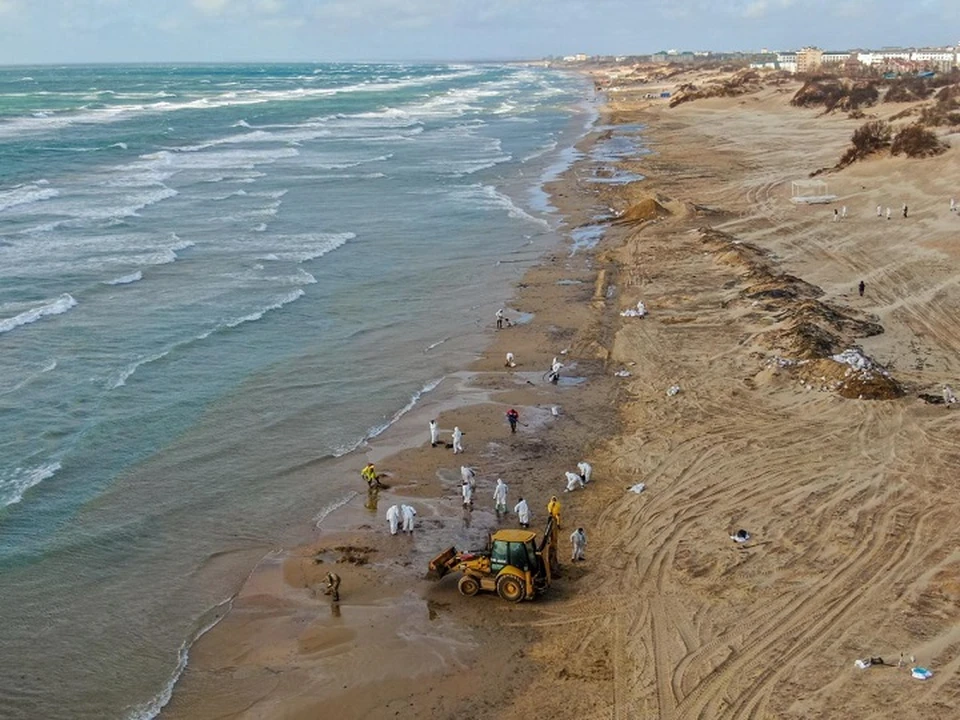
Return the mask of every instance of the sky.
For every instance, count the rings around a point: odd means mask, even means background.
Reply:
[[[812,44],[826,49],[871,48],[894,45],[950,45],[960,42],[960,0],[600,0],[0,0],[0,65],[120,62],[229,62],[379,60],[474,60],[525,59],[568,54],[641,54],[664,50],[726,50],[793,49]]]

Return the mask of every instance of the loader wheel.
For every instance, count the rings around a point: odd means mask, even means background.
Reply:
[[[465,574],[459,581],[458,586],[460,593],[466,596],[474,596],[480,591],[480,583],[474,578]]]
[[[525,594],[524,586],[519,579],[514,576],[508,575],[504,575],[499,578],[497,582],[497,590],[500,597],[509,602],[519,602],[524,598]]]

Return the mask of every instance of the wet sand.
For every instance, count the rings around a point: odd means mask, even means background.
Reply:
[[[595,250],[573,254],[561,247],[526,274],[510,309],[534,314],[531,323],[490,333],[491,345],[473,367],[448,379],[367,452],[391,483],[372,511],[365,492],[321,520],[314,542],[268,556],[248,580],[226,619],[194,645],[187,670],[163,716],[201,718],[563,717],[567,718],[814,718],[899,716],[949,718],[960,715],[960,557],[960,494],[955,483],[957,412],[918,401],[917,394],[957,382],[958,216],[949,214],[946,201],[960,184],[956,147],[937,159],[868,159],[826,179],[851,214],[841,223],[832,222],[833,206],[797,206],[790,202],[790,182],[837,161],[859,121],[788,107],[791,86],[770,86],[747,96],[698,101],[673,109],[642,99],[661,85],[609,93],[607,121],[647,124],[644,136],[655,153],[618,164],[648,179],[627,185],[593,183],[580,163],[550,190],[572,228],[610,207],[620,214],[656,197],[662,207],[642,222],[614,223]],[[496,523],[491,494],[498,475],[510,485],[510,507],[523,495],[531,502],[534,529],[542,527],[547,499],[564,488],[563,473],[585,457],[593,462],[595,483],[563,500],[562,561],[573,527],[588,531],[587,563],[569,565],[544,599],[512,606],[491,595],[461,598],[454,579],[424,581],[427,560],[448,546],[479,547]],[[803,360],[805,317],[832,333],[836,314],[836,342],[855,343],[890,372],[903,396],[882,401],[843,398],[837,384],[851,381],[842,367],[834,379],[829,359]],[[389,536],[383,514],[388,505],[407,500],[419,510],[414,537]],[[855,658],[879,656],[895,664],[901,652],[935,673],[923,683],[897,667],[854,668]],[[427,421],[435,416],[448,437],[455,423],[465,432],[463,457],[428,444]],[[797,289],[784,273],[818,288],[810,296],[756,295],[758,276]],[[479,468],[474,511],[463,512],[458,493],[460,463]],[[552,357],[564,349],[565,375],[585,380],[552,387],[542,379]],[[344,577],[338,607],[318,591],[330,567]],[[876,220],[874,207],[909,202],[911,219]],[[644,320],[618,315],[640,299],[651,312]],[[525,423],[511,436],[503,414],[513,405]],[[856,332],[874,322],[885,332],[863,339]],[[752,541],[738,546],[728,537],[743,527]],[[506,351],[517,354],[518,368],[503,368]],[[344,458],[357,474],[365,457]],[[638,481],[647,486],[640,496],[625,491]]]

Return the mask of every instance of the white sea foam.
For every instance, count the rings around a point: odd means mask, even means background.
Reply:
[[[356,237],[356,233],[346,232],[344,233],[316,233],[280,236],[276,238],[278,248],[266,254],[258,257],[259,260],[278,261],[289,261],[301,263],[319,258],[337,249]]]
[[[440,345],[448,341],[451,338],[448,336],[427,346],[424,350],[425,353],[430,351],[434,349]]]
[[[145,703],[134,708],[127,716],[127,720],[152,720],[158,716],[171,699],[174,688],[188,665],[189,659],[189,652],[195,642],[212,629],[225,617],[232,606],[234,597],[230,597],[211,610],[215,618],[203,626],[189,638],[182,643],[177,653],[177,662],[171,677],[158,694]]]
[[[129,149],[127,143],[122,142],[118,142],[108,146],[111,148],[117,148],[125,150]]]
[[[260,310],[224,323],[223,327],[230,328],[234,328],[242,324],[259,320],[267,313],[281,308],[288,304],[294,302],[305,295],[305,291],[301,288],[297,288],[274,303]]]
[[[359,492],[353,491],[340,498],[325,505],[313,518],[313,523],[316,528],[320,528],[323,521],[327,517],[333,512],[345,505],[353,499],[358,496]]]
[[[414,408],[423,396],[436,388],[442,382],[442,378],[429,382],[411,396],[411,399],[387,421],[379,425],[372,427],[365,436],[365,440],[373,439],[384,432]]]
[[[143,277],[142,273],[140,270],[103,282],[103,284],[112,286],[117,285],[124,285],[134,283],[140,281]]]
[[[452,197],[469,202],[486,209],[498,209],[505,210],[510,218],[519,219],[539,225],[549,230],[551,226],[546,220],[533,216],[515,204],[512,199],[492,186],[477,183],[451,192]]]
[[[185,343],[181,343],[170,347],[160,352],[142,358],[128,365],[118,372],[116,376],[108,383],[107,389],[111,390],[116,389],[125,385],[127,380],[142,366],[159,360],[167,356],[177,347]]]
[[[36,182],[28,184],[17,186],[5,191],[0,191],[0,213],[14,207],[31,204],[57,197],[60,193],[57,189],[46,187],[41,188],[40,185],[45,183]]]
[[[0,381],[0,395],[5,395],[10,394],[19,390],[44,374],[52,371],[57,367],[57,363],[56,359],[50,359],[35,369],[35,371],[31,372],[24,378],[6,387]]]
[[[24,311],[12,317],[0,320],[0,334],[8,332],[18,327],[36,322],[46,316],[57,315],[65,313],[78,304],[70,294],[64,293],[57,298],[45,301],[41,304]]]
[[[18,467],[0,478],[0,508],[5,507],[21,502],[25,493],[31,488],[56,474],[61,469],[61,465],[58,461],[41,466],[30,468],[24,468]]]

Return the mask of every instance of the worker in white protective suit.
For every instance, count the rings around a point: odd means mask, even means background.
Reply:
[[[502,514],[507,514],[507,498],[508,486],[504,483],[502,479],[498,478],[496,486],[493,493],[493,498],[495,501],[495,510],[498,517]]]
[[[415,516],[416,516],[416,510],[410,505],[403,504],[400,509],[402,518],[402,531],[405,532],[413,533]]]
[[[567,482],[565,492],[570,492],[584,487],[584,481],[579,474],[567,471],[565,474]]]
[[[523,528],[529,528],[530,514],[529,507],[525,499],[521,498],[513,511],[517,514],[519,523]]]
[[[439,429],[436,420],[430,420],[429,425],[431,447],[436,447],[439,442]]]
[[[464,507],[472,507],[472,502],[473,488],[469,482],[464,482],[461,486],[461,491],[463,503]]]
[[[459,427],[455,426],[452,437],[454,454],[456,454],[464,452],[462,445],[462,438],[463,434]]]
[[[462,483],[470,485],[472,491],[476,486],[476,473],[473,467],[461,466],[461,473]]]
[[[592,472],[592,468],[591,464],[586,461],[582,461],[577,465],[579,472],[580,476],[584,484],[588,484],[590,481]]]
[[[560,374],[560,370],[564,367],[562,363],[561,364],[555,356],[551,364],[551,369],[548,376],[550,382],[556,385],[558,382]]]
[[[580,561],[585,560],[584,554],[586,543],[586,538],[583,528],[579,528],[571,534],[570,538],[572,545],[572,561]]]
[[[391,535],[396,535],[401,519],[401,514],[398,505],[394,504],[386,511],[386,520],[388,521]]]
[[[505,367],[512,367],[510,368],[516,367],[515,358],[514,353],[510,352],[506,352],[506,358]]]

